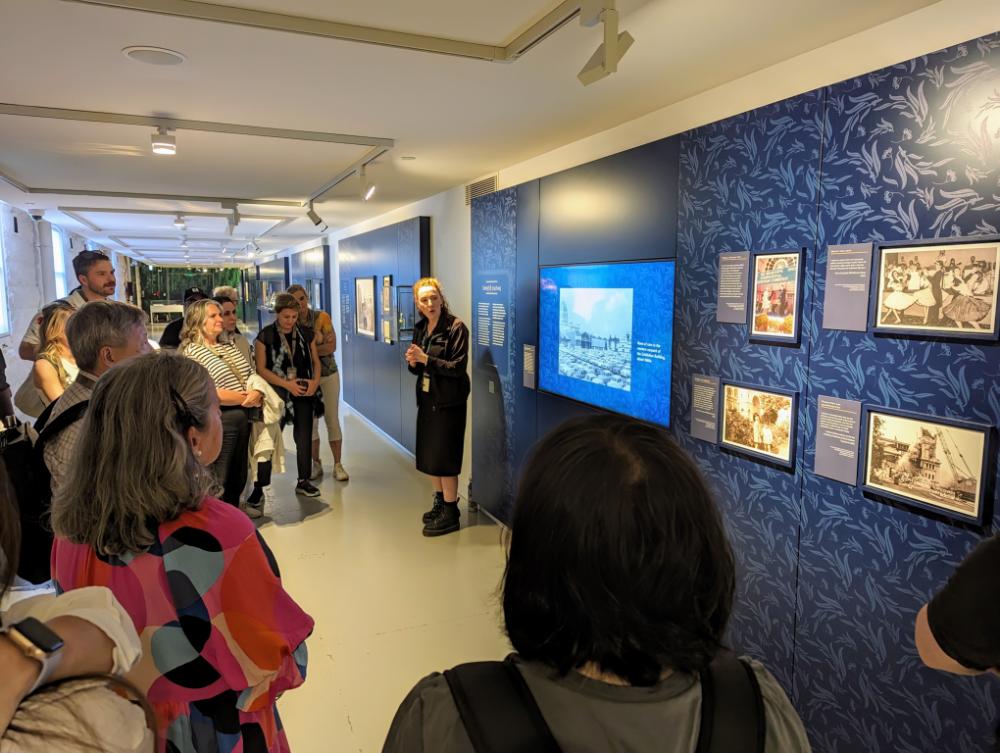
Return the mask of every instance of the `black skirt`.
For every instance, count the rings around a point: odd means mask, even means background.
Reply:
[[[418,401],[416,437],[416,467],[418,471],[432,476],[447,477],[459,476],[462,467],[467,410],[467,404],[446,408],[435,408],[428,399]]]

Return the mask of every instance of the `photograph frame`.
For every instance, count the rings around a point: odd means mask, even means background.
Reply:
[[[750,260],[750,276],[748,288],[747,310],[748,314],[748,342],[799,348],[801,339],[802,300],[804,286],[804,266],[806,251],[805,247],[788,249],[752,252]],[[768,257],[783,257],[796,257],[796,278],[793,285],[794,291],[792,318],[792,333],[787,335],[756,331],[757,322],[756,297],[758,282],[758,260]]]
[[[793,470],[795,466],[797,449],[799,392],[793,390],[731,381],[722,379],[720,383],[718,414],[718,435],[717,446],[726,450],[743,455],[751,459],[778,466],[784,469]],[[774,454],[758,450],[743,444],[726,439],[726,406],[727,388],[750,390],[768,395],[784,397],[789,399],[789,424],[788,455],[787,459]]]
[[[889,500],[919,514],[927,514],[981,527],[993,516],[991,507],[994,484],[995,429],[991,425],[955,418],[913,412],[880,406],[864,405],[862,409],[861,437],[859,457],[857,485],[866,497]],[[982,450],[978,458],[980,474],[975,514],[968,514],[947,505],[872,483],[869,477],[872,423],[873,416],[880,415],[927,424],[934,424],[979,433],[982,437]],[[948,464],[952,462],[947,453],[943,453]]]
[[[355,277],[355,296],[354,307],[355,329],[356,334],[373,340],[377,339],[376,322],[378,318],[375,306],[375,293],[377,276]],[[371,318],[370,329],[366,329],[362,320],[363,311],[361,304],[364,292],[368,292],[371,305]]]
[[[994,341],[1000,340],[1000,317],[998,313],[998,296],[1000,292],[1000,235],[922,239],[875,243],[871,273],[868,334],[874,336],[905,337],[926,340],[938,340],[959,341],[965,340]],[[893,323],[881,323],[881,313],[884,303],[893,293],[885,293],[892,285],[885,283],[886,254],[911,252],[915,254],[937,252],[942,255],[959,252],[968,252],[983,247],[996,251],[992,274],[992,310],[988,330],[951,326]],[[915,300],[913,305],[919,305],[919,301]]]

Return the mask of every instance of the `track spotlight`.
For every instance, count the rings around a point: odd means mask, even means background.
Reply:
[[[186,229],[186,223],[182,215],[178,214],[173,223],[177,229],[182,230]]]
[[[157,128],[157,131],[151,137],[152,149],[155,154],[164,155],[175,155],[177,150],[175,137],[169,133],[169,129],[161,126]]]
[[[308,204],[307,216],[317,228],[321,232],[325,232],[328,228],[323,219],[318,215],[314,209],[312,202]]]
[[[183,239],[180,244],[180,248],[184,249],[188,249],[188,244],[186,240],[187,239]]]
[[[617,71],[618,64],[634,42],[634,38],[627,32],[618,32],[619,19],[614,0],[587,0],[581,7],[580,19],[582,26],[593,26],[600,22],[604,23],[604,40],[578,74],[578,78],[585,87],[600,80]]]
[[[360,165],[359,174],[361,186],[361,195],[364,201],[368,201],[374,196],[376,189],[374,182],[370,181],[367,177],[365,165]]]

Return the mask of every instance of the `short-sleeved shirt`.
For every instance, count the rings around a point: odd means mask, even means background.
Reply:
[[[983,542],[967,556],[950,577],[946,585],[931,601],[928,607],[928,624],[937,643],[946,654],[965,667],[980,671],[992,668],[1000,668],[1000,535]]]
[[[324,311],[310,309],[310,314],[304,326],[311,328],[317,334],[322,336],[324,344],[334,331],[331,316]],[[331,375],[337,373],[337,365],[333,353],[320,356],[321,368],[321,377],[326,377]]]
[[[303,343],[305,347],[295,347],[293,363],[299,378],[312,378],[312,361],[309,345],[314,341],[314,331],[308,327],[300,326],[296,324],[293,333],[297,332],[301,340],[290,335],[287,339],[287,343],[299,342]],[[266,369],[275,371],[274,358],[276,351],[280,349],[282,336],[278,330],[276,324],[272,323],[261,330],[254,342],[259,342],[265,347],[266,361]]]
[[[23,338],[23,342],[29,343],[37,348],[40,343],[40,326],[43,315],[43,311],[39,311],[33,318]],[[58,300],[66,303],[75,310],[80,308],[87,302],[82,293],[82,287],[78,287],[73,290],[64,298]]]
[[[514,659],[560,748],[575,753],[604,753],[612,749],[637,753],[687,753],[695,749],[701,710],[701,688],[695,676],[677,672],[651,687],[610,685],[572,671],[564,677],[543,664],[525,661],[514,655]],[[419,682],[407,696],[395,714],[382,753],[475,753],[444,676],[435,672]],[[751,662],[762,691],[766,724],[766,753],[807,753],[811,750],[802,722],[775,678],[759,663]]]

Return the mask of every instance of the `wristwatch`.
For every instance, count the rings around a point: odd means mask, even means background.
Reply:
[[[36,681],[28,693],[29,695],[42,685],[46,684],[59,664],[64,643],[61,637],[37,619],[29,617],[0,630],[0,634],[4,635],[27,657],[41,663],[41,671]]]

